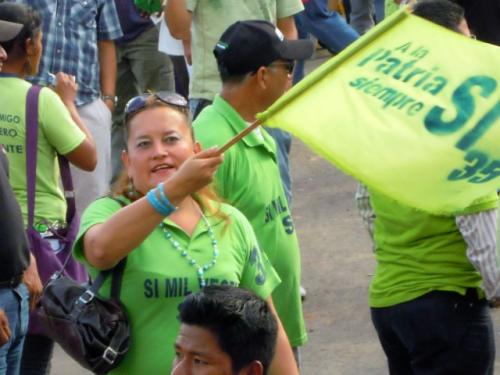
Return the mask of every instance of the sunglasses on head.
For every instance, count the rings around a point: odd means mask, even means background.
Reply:
[[[186,99],[182,96],[176,93],[165,91],[161,91],[154,93],[145,93],[135,97],[129,100],[126,105],[124,111],[126,121],[130,116],[143,109],[151,102],[151,97],[153,97],[153,100],[162,102],[166,104],[174,106],[179,107],[184,110],[188,110],[188,103]]]

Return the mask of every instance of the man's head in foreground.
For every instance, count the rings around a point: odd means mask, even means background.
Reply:
[[[208,286],[199,292],[188,296],[180,306],[180,316],[181,326],[175,345],[176,356],[173,365],[172,375],[265,375],[274,355],[277,337],[277,320],[266,302],[252,292],[244,289],[228,286]]]
[[[239,93],[243,92],[247,102],[254,105],[258,111],[265,109],[280,97],[291,85],[292,74],[295,60],[307,59],[312,55],[314,47],[310,40],[287,40],[277,27],[266,21],[254,20],[256,21],[238,21],[227,28],[214,48],[214,52],[223,86],[223,98],[225,93],[233,94],[235,89],[240,89]]]

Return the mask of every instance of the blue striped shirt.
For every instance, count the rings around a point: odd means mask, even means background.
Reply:
[[[33,82],[44,85],[53,83],[49,73],[55,74],[61,72],[74,75],[79,87],[75,104],[79,106],[89,103],[100,96],[100,74],[97,41],[102,40],[113,40],[121,37],[122,33],[115,5],[113,0],[14,0],[14,2],[23,3],[32,7],[38,11],[42,19],[43,29],[43,53],[38,76],[33,78]]]

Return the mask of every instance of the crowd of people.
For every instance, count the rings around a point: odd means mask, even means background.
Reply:
[[[49,374],[55,342],[36,329],[28,310],[34,309],[46,280],[40,255],[31,253],[25,231],[30,219],[30,165],[27,154],[33,148],[38,161],[34,177],[35,188],[33,226],[57,253],[64,249],[57,234],[68,228],[67,194],[60,187],[59,155],[70,161],[80,225],[72,253],[94,279],[101,270],[109,270],[125,259],[120,298],[131,323],[131,348],[111,374],[299,374],[301,348],[308,340],[302,308],[300,250],[291,210],[292,195],[288,156],[292,138],[284,131],[259,126],[222,154],[219,148],[257,121],[255,116],[270,106],[303,77],[303,62],[312,56],[315,46],[307,35],[312,34],[330,51],[337,54],[385,17],[384,1],[345,1],[346,15],[330,10],[326,0],[261,0],[238,2],[231,0],[158,0],[163,25],[183,48],[183,60],[159,52],[160,28],[138,0],[61,1],[49,0],[18,0],[0,2],[0,293],[0,374]],[[434,216],[405,206],[360,184],[356,193],[356,204],[373,240],[377,267],[370,289],[369,307],[391,374],[493,374],[494,338],[488,304],[500,299],[500,268],[497,251],[498,195],[493,193],[455,217]],[[500,5],[480,8],[498,17],[485,26],[478,15],[480,1],[420,0],[411,5],[412,13],[471,38],[469,26],[479,39],[498,44]],[[29,141],[27,97],[35,84],[42,87],[39,94],[36,143]],[[110,289],[110,279],[103,285],[103,298]],[[192,69],[188,88],[185,75]]]

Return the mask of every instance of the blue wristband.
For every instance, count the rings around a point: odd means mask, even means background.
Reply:
[[[163,182],[162,182],[157,185],[157,190],[159,191],[160,195],[160,199],[164,206],[172,207],[175,211],[175,206],[173,206],[167,197],[164,192],[164,186]]]
[[[175,209],[175,207],[171,205],[168,206],[161,203],[156,194],[156,189],[152,189],[150,190],[149,190],[146,196],[148,201],[151,205],[160,215],[165,216],[169,216]]]

